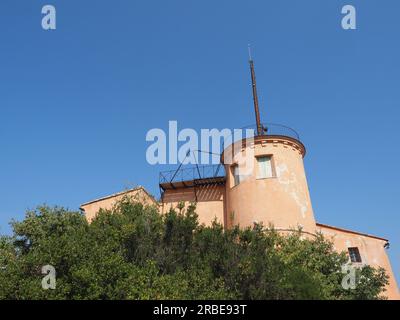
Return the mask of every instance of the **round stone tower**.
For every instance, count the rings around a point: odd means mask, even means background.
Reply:
[[[255,223],[262,223],[266,226],[272,225],[277,229],[296,229],[300,226],[303,231],[314,233],[316,227],[303,162],[306,150],[303,144],[297,139],[287,135],[262,134],[254,137],[240,140],[232,144],[223,151],[222,158],[226,173],[226,202],[227,226],[239,225],[242,227],[251,226]]]
[[[238,140],[234,139],[232,144],[223,150],[221,160],[225,167],[226,176],[225,205],[225,219],[227,227],[238,225],[242,227],[251,226],[255,223],[262,223],[267,227],[271,225],[280,230],[295,229],[301,228],[304,232],[315,233],[316,225],[312,208],[303,162],[306,151],[304,146],[300,141],[298,134],[289,127],[278,125],[262,125],[260,118],[254,65],[249,48],[249,60],[252,84],[252,89],[256,124],[255,128],[249,128],[252,135],[248,137],[249,131],[246,130],[246,138]]]

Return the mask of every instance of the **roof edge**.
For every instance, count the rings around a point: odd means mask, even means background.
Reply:
[[[158,202],[153,195],[152,195],[142,186],[137,186],[137,187],[129,189],[119,192],[106,196],[92,200],[88,202],[81,204],[80,207],[81,210],[84,210],[83,207],[88,205],[91,204],[101,201],[119,196],[129,193],[129,192],[141,190],[145,192],[148,196],[154,200],[154,202],[158,204]]]
[[[316,223],[317,226],[322,227],[323,227],[340,231],[350,233],[368,237],[384,241],[389,242],[389,240],[385,238],[380,237],[373,235],[368,234],[355,231],[338,227],[333,226],[320,223]]]

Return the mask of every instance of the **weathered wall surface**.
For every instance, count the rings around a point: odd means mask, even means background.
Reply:
[[[289,139],[267,137],[257,137],[252,145],[245,146],[239,153],[234,153],[233,164],[238,163],[238,158],[248,156],[247,161],[251,161],[254,169],[239,185],[234,186],[234,179],[232,167],[228,163],[225,167],[227,175],[226,191],[227,195],[227,212],[230,226],[238,224],[243,227],[250,226],[255,222],[262,222],[266,227],[271,223],[277,228],[296,228],[300,226],[306,231],[315,233],[315,221],[308,188],[303,162],[303,156],[304,150],[301,144]],[[258,179],[258,165],[256,156],[272,156],[274,178]],[[224,150],[224,157],[232,152],[232,146]]]
[[[389,279],[390,283],[387,287],[385,294],[389,299],[400,299],[400,295],[396,281],[384,246],[387,241],[383,239],[376,238],[346,231],[333,227],[317,224],[317,231],[321,232],[326,238],[331,240],[334,244],[335,250],[339,252],[343,251],[348,252],[348,247],[358,247],[362,260],[362,264],[367,264],[376,267],[383,267],[387,272],[390,278]]]
[[[215,217],[219,223],[224,224],[224,200],[225,186],[204,186],[196,188],[189,188],[169,189],[165,191],[162,204],[161,205],[163,214],[169,211],[171,207],[176,208],[179,203],[183,201],[186,207],[192,202],[196,202],[196,194],[197,196],[197,203],[196,212],[199,217],[199,222],[209,226]]]
[[[150,195],[147,192],[142,186],[137,188],[133,189],[122,192],[92,201],[82,205],[80,209],[84,211],[86,218],[89,222],[96,216],[97,212],[101,209],[107,209],[105,210],[111,209],[114,205],[124,197],[128,196],[133,200],[141,203],[145,205],[152,205],[159,206],[157,201]]]
[[[262,223],[266,226],[271,224],[278,229],[290,229],[301,227],[308,233],[322,232],[327,238],[332,240],[336,250],[348,252],[348,247],[358,247],[362,258],[362,263],[385,268],[390,278],[385,295],[390,299],[400,299],[400,295],[385,247],[386,240],[376,237],[361,234],[347,230],[316,223],[311,203],[303,162],[303,158],[305,151],[304,146],[296,140],[270,136],[268,137],[257,137],[253,144],[246,146],[239,142],[241,147],[233,158],[233,164],[237,163],[244,154],[251,155],[246,161],[251,161],[253,171],[247,172],[247,177],[235,186],[233,173],[231,164],[225,164],[226,178],[226,185],[210,185],[198,187],[183,187],[165,190],[161,204],[157,202],[144,188],[140,187],[89,202],[80,206],[85,213],[87,220],[91,221],[100,209],[111,209],[116,202],[127,196],[146,205],[156,205],[164,215],[171,208],[176,208],[180,202],[184,202],[186,208],[191,203],[196,203],[200,223],[210,225],[215,219],[227,228],[237,225],[243,227],[252,226],[254,222]],[[259,179],[257,156],[272,156],[273,177],[269,178]],[[228,153],[232,153],[232,145],[224,151],[223,158]]]

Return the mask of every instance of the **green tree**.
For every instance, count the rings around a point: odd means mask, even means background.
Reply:
[[[12,222],[13,236],[0,236],[0,299],[381,299],[388,280],[384,270],[366,266],[356,270],[356,289],[346,290],[340,285],[343,278],[342,267],[347,261],[346,254],[335,252],[332,244],[321,235],[305,237],[301,230],[295,230],[286,234],[279,233],[271,227],[267,228],[257,225],[242,230],[237,227],[227,230],[215,220],[210,227],[199,225],[194,203],[185,210],[182,205],[162,216],[155,207],[146,207],[125,197],[110,210],[101,210],[93,221],[89,224],[80,212],[72,212],[63,208],[42,206],[27,212],[24,221]],[[56,290],[43,290],[41,283],[43,276],[40,269],[45,265],[53,265],[56,270]]]

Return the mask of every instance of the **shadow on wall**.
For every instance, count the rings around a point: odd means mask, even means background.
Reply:
[[[196,195],[197,197],[197,202],[222,201],[223,201],[224,190],[224,186],[216,186],[208,185],[204,186],[195,188],[168,190],[164,195],[164,202],[169,203],[173,202],[173,203],[182,201],[187,202],[196,202]]]

